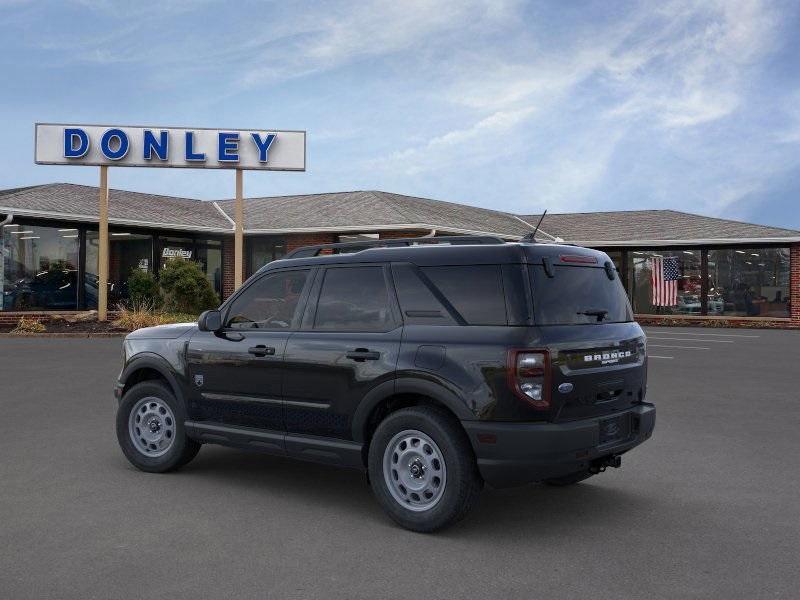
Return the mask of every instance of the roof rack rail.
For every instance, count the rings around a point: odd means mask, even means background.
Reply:
[[[454,245],[477,244],[504,244],[506,240],[493,236],[464,236],[415,237],[335,243],[323,244],[300,247],[287,254],[283,259],[316,257],[322,253],[334,254],[355,252],[376,247],[392,247],[409,246],[425,244],[443,244]]]

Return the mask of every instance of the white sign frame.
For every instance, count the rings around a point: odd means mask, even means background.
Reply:
[[[227,169],[275,171],[306,171],[306,130],[234,129],[149,126],[48,123],[36,122],[34,130],[34,160],[36,164],[53,165],[177,168]],[[89,146],[83,154],[71,157],[65,156],[65,129],[80,129],[87,135]],[[120,136],[110,135],[106,146],[102,144],[103,136],[114,130],[119,130],[127,138],[128,148],[120,157],[109,157],[103,150],[120,150]],[[166,149],[157,143],[160,153],[154,150],[153,140],[162,143],[164,131],[167,136]],[[151,143],[145,143],[145,131],[152,132]],[[76,137],[79,151],[82,147],[80,137]],[[225,135],[224,150],[221,134]],[[267,143],[272,133],[275,137]],[[202,153],[203,159],[195,158]]]

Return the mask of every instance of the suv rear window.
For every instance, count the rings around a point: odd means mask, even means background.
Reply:
[[[629,302],[618,276],[610,280],[604,268],[580,266],[554,266],[554,277],[548,277],[542,265],[534,265],[530,267],[533,289],[533,298],[535,321],[537,325],[590,324],[633,321],[633,317]]]

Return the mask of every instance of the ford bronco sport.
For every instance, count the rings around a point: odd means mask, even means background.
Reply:
[[[218,309],[205,312],[197,323],[144,328],[128,335],[124,343],[125,364],[116,385],[118,440],[127,459],[142,471],[166,472],[192,461],[203,443],[214,443],[364,470],[379,503],[397,523],[414,531],[431,531],[458,521],[472,508],[484,483],[497,488],[534,482],[568,486],[621,463],[620,456],[652,436],[656,408],[645,401],[647,360],[645,335],[636,322],[612,261],[603,252],[567,245],[505,242],[484,236],[354,242],[302,248],[263,267]]]

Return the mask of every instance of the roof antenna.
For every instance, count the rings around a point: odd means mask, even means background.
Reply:
[[[525,235],[521,240],[523,242],[527,242],[536,243],[535,236],[541,224],[547,213],[547,209],[545,209],[538,222],[533,232]]]

